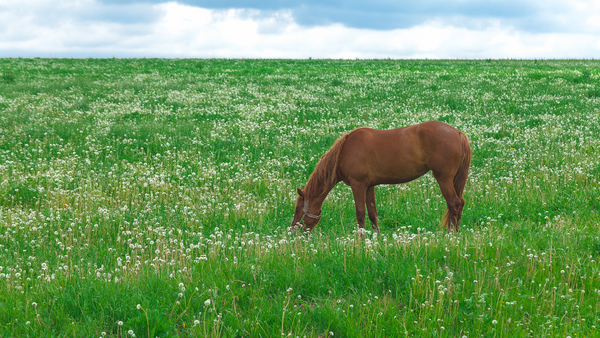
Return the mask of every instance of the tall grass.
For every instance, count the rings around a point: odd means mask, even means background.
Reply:
[[[299,337],[428,336],[456,337],[561,336],[600,336],[600,250],[599,217],[600,133],[599,65],[598,61],[210,60],[114,59],[0,59],[0,335],[5,336],[185,337],[190,336],[260,337],[283,336]],[[461,230],[455,235],[437,227],[446,205],[431,173],[408,184],[376,188],[381,233],[358,236],[350,188],[339,184],[323,205],[323,218],[313,234],[287,233],[297,186],[303,186],[321,154],[344,132],[363,125],[383,129],[404,126],[429,120],[445,121],[466,133],[472,143],[473,157]]]

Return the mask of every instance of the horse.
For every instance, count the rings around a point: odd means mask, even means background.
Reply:
[[[365,205],[374,231],[379,232],[375,195],[375,186],[382,184],[395,184],[406,183],[424,175],[431,170],[446,201],[447,207],[441,223],[447,230],[458,230],[465,201],[462,196],[468,176],[471,159],[471,148],[467,136],[457,129],[445,123],[436,120],[391,130],[380,130],[364,127],[353,130],[337,139],[328,151],[321,157],[303,189],[297,188],[298,194],[290,232],[300,227],[309,232],[317,225],[321,217],[321,207],[326,197],[336,184],[342,181],[351,187],[355,204],[357,222],[360,229],[365,228]]]

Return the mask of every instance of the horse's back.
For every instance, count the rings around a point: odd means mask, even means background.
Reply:
[[[421,151],[416,129],[410,127],[387,130],[379,130],[368,128],[360,128],[353,131],[347,136],[339,163],[339,170],[342,180],[347,184],[356,181],[366,182],[370,185],[383,184],[394,184],[407,182],[421,176],[429,170],[425,164],[425,160]]]
[[[348,184],[353,180],[366,181],[373,185],[378,184],[394,184],[407,182],[423,175],[430,170],[438,171],[450,162],[455,162],[460,150],[460,131],[444,123],[436,121],[431,121],[424,123],[401,128],[386,130],[380,130],[369,128],[359,128],[348,134],[339,163],[339,170],[342,180]],[[458,149],[456,145],[458,141]]]
[[[422,151],[425,155],[427,165],[434,173],[452,175],[455,173],[455,167],[458,167],[463,156],[463,151],[461,137],[461,132],[457,129],[440,121],[431,121],[418,125],[419,133],[419,138],[421,142]]]
[[[457,129],[445,123],[438,121],[431,121],[407,127],[408,128],[414,127],[414,128],[418,129],[419,137],[426,141],[428,140],[432,142],[440,142],[444,143],[460,141],[460,134],[461,132]]]

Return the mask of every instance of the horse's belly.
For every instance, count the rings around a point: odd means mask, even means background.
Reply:
[[[397,184],[409,182],[425,174],[430,170],[425,163],[412,163],[409,165],[406,163],[392,161],[386,162],[372,161],[370,162],[364,162],[360,165],[355,164],[353,165],[340,165],[343,182],[349,185],[351,181],[356,181],[365,182],[370,185],[389,184]]]
[[[378,184],[397,184],[409,182],[426,174],[430,169],[424,164],[423,164],[419,166],[400,166],[391,170],[382,171],[380,172],[376,171],[372,172],[370,181],[373,185]]]

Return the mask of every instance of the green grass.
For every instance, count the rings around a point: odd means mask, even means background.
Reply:
[[[127,337],[178,337],[215,336],[234,337],[376,337],[430,336],[451,337],[600,337],[600,97],[600,63],[596,61],[276,60],[56,59],[0,59],[0,337]],[[381,233],[357,236],[351,190],[340,183],[323,205],[323,219],[311,235],[288,234],[297,187],[304,185],[318,159],[342,133],[364,125],[385,130],[430,120],[444,121],[468,134],[473,152],[461,230],[452,235],[437,227],[446,206],[431,173],[405,185],[376,187]]]

